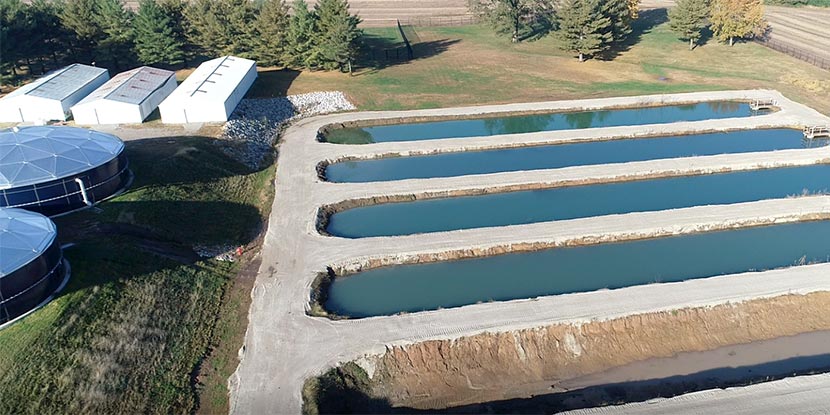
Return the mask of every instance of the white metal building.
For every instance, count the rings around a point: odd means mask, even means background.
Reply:
[[[109,76],[107,69],[79,64],[74,64],[52,72],[35,81],[20,88],[0,99],[0,122],[41,122],[53,120],[65,121],[70,116],[70,108],[108,80]]]
[[[226,56],[205,62],[201,65],[166,99],[159,106],[163,123],[222,122],[227,121],[230,115],[244,96],[257,77],[256,65],[254,61],[231,56]]]
[[[162,101],[176,89],[177,84],[174,72],[145,66],[121,73],[115,76],[71,108],[72,113],[75,123],[85,125],[104,124],[141,123],[155,110]]]

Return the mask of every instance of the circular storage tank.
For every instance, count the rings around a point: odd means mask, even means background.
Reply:
[[[18,127],[0,130],[0,207],[18,207],[52,216],[90,206],[111,196],[123,189],[128,183],[131,176],[124,150],[124,143],[113,135],[85,129],[60,126],[36,126],[32,127]]]
[[[7,323],[33,310],[50,298],[63,283],[67,270],[58,241],[55,224],[48,218],[39,214],[18,209],[9,209],[1,208],[0,213],[0,325]]]

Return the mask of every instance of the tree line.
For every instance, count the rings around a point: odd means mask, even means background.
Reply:
[[[638,18],[638,0],[470,0],[470,8],[499,33],[509,35],[512,42],[539,37],[551,32],[559,39],[559,47],[572,54],[581,61],[595,57],[606,56],[617,47],[623,45],[632,31],[632,22]],[[736,39],[745,39],[763,35],[768,28],[764,17],[763,0],[678,0],[677,5],[669,11],[670,27],[681,39],[689,42],[690,49],[694,48],[702,39],[707,30],[711,30],[718,39],[732,45]]]
[[[231,55],[257,60],[260,65],[329,70],[349,70],[358,50],[358,42],[361,34],[358,17],[350,13],[347,0],[321,0],[311,9],[304,0],[295,0],[291,7],[282,0],[141,0],[137,11],[127,10],[120,0],[35,0],[29,5],[17,0],[0,0],[0,76],[13,78],[24,73],[42,73],[67,63],[86,63],[117,70],[124,70],[140,64],[175,68],[204,57]]]
[[[638,0],[470,0],[470,8],[484,21],[489,23],[498,33],[509,34],[513,42],[540,37],[552,32],[559,40],[560,48],[571,53],[581,61],[591,58],[606,55],[616,46],[623,44],[631,32],[631,24],[638,16]]]
[[[725,42],[732,46],[736,39],[744,39],[764,36],[769,28],[764,16],[764,6],[762,0],[678,0],[676,6],[669,11],[670,27],[678,36],[678,38],[689,42],[689,49],[693,50],[702,40],[706,31],[710,30],[720,41]]]

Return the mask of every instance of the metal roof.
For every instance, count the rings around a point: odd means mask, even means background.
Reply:
[[[123,141],[113,135],[80,128],[60,126],[33,126],[0,130],[0,190],[46,182],[80,173],[104,164],[117,157],[124,149]]]
[[[107,73],[107,69],[79,64],[73,64],[63,68],[49,73],[33,82],[18,89],[9,94],[4,98],[9,98],[22,95],[26,95],[62,101],[103,74]]]
[[[144,66],[116,75],[85,98],[75,105],[82,105],[97,100],[109,100],[139,105],[140,104],[168,81],[170,77],[176,75],[171,71]]]
[[[36,259],[52,244],[56,237],[57,233],[55,224],[48,218],[40,214],[19,209],[0,208],[0,278],[10,274]]]
[[[169,96],[165,103],[176,101],[195,100],[209,100],[223,102],[227,99],[244,78],[250,69],[256,65],[255,61],[231,56],[226,56],[204,62]]]

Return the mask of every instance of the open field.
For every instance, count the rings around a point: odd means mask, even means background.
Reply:
[[[416,28],[421,43],[415,46],[416,60],[406,63],[387,62],[386,67],[361,69],[355,76],[337,73],[281,71],[276,70],[261,74],[259,94],[268,94],[270,90],[285,90],[291,94],[322,90],[344,90],[359,108],[366,110],[432,108],[491,103],[499,103],[728,89],[775,88],[791,98],[809,105],[825,113],[830,113],[830,101],[822,98],[830,92],[828,72],[752,42],[731,47],[711,42],[693,51],[688,51],[685,43],[676,39],[665,23],[665,10],[645,11],[634,37],[636,42],[612,61],[593,60],[581,64],[557,48],[555,39],[547,37],[538,41],[514,44],[483,26],[471,26],[447,28]],[[381,37],[390,32],[375,32],[373,28],[368,34]]]
[[[199,258],[193,245],[254,245],[271,202],[273,166],[254,172],[226,156],[210,137],[188,137],[150,138],[127,142],[127,151],[136,180],[129,192],[100,205],[102,212],[81,212],[57,219],[61,243],[75,243],[64,251],[72,266],[72,277],[65,291],[46,307],[0,333],[0,412],[7,413],[190,413],[200,408],[213,414],[227,410],[226,379],[235,368],[237,352],[245,326],[252,278],[236,278],[239,272],[246,269],[248,259],[235,263]]]
[[[781,46],[793,49],[799,53],[807,55],[813,60],[818,61],[820,66],[826,69],[830,66],[830,18],[830,4],[823,0],[819,0],[815,3],[823,3],[821,7],[789,7],[770,5],[766,5],[766,18],[770,25],[768,39],[780,48]],[[669,8],[675,5],[675,0],[642,0],[641,9]]]
[[[830,9],[810,7],[800,8],[776,7],[768,6],[766,16],[771,26],[770,37],[772,41],[780,42],[786,45],[803,50],[827,61],[827,65],[830,65]]]
[[[351,12],[361,17],[362,21],[361,27],[367,28],[372,27],[396,26],[396,20],[407,21],[411,19],[426,18],[471,18],[472,14],[468,10],[467,0],[428,0],[424,1],[412,0],[350,0],[349,3]],[[317,0],[307,2],[311,5],[316,4]]]

